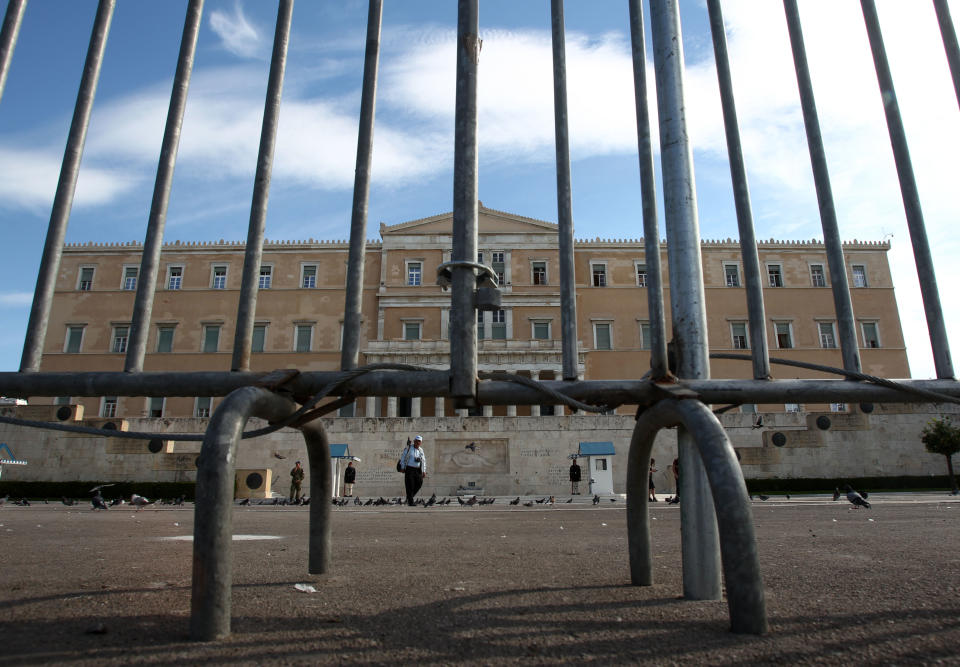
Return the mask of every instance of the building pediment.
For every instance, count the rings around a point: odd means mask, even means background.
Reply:
[[[544,221],[486,208],[480,203],[478,214],[478,234],[541,234],[554,235],[558,233],[558,225]],[[439,235],[452,235],[453,227],[453,212],[447,212],[433,216],[391,225],[380,224],[381,237],[393,236],[424,235],[434,236]]]

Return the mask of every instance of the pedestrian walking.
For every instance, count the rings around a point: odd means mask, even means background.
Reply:
[[[353,461],[349,461],[344,473],[344,496],[349,497],[353,496],[353,491],[356,475],[356,468],[353,467]]]
[[[424,479],[427,475],[425,454],[422,448],[423,437],[416,434],[411,444],[406,447],[401,455],[400,464],[401,469],[404,473],[404,478],[407,506],[414,506],[414,498],[422,486]]]
[[[577,462],[577,458],[573,457],[569,472],[569,478],[571,485],[571,495],[579,495],[579,484],[581,480],[581,469]]]

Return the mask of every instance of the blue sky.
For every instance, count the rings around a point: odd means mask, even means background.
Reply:
[[[95,0],[34,0],[28,4],[0,109],[0,319],[0,371],[17,370],[39,261],[96,5]],[[260,0],[206,0],[166,228],[166,240],[241,240],[246,236],[277,3]],[[297,2],[295,9],[267,222],[268,239],[347,239],[349,229],[367,2]],[[890,258],[913,377],[934,375],[907,227],[859,2],[800,0],[800,10],[843,240],[892,240]],[[66,241],[143,241],[187,1],[120,1],[114,16]],[[379,222],[394,224],[451,210],[455,65],[456,3],[421,0],[385,1],[368,237],[376,239]],[[483,0],[480,10],[480,198],[487,207],[556,222],[549,0]],[[567,2],[566,19],[574,225],[577,238],[639,238],[642,234],[627,2]],[[726,0],[723,7],[758,239],[822,239],[820,224],[782,3]],[[877,0],[879,15],[912,154],[953,350],[960,350],[957,248],[954,156],[960,154],[960,116],[931,3]],[[693,144],[702,237],[738,238],[705,1],[681,0],[689,128]]]

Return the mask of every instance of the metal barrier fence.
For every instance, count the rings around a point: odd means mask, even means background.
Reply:
[[[458,409],[493,404],[540,404],[544,398],[597,412],[623,403],[641,406],[628,460],[628,517],[631,582],[648,586],[652,581],[646,486],[650,448],[659,429],[678,425],[682,483],[683,588],[688,599],[720,599],[723,568],[733,631],[763,633],[767,625],[749,498],[730,442],[709,403],[960,401],[917,190],[873,0],[861,0],[907,215],[938,380],[892,382],[862,375],[849,290],[796,0],[784,1],[827,252],[843,362],[838,380],[771,380],[766,334],[762,284],[719,0],[708,2],[745,274],[752,353],[753,380],[709,379],[709,357],[708,347],[692,154],[685,123],[684,68],[677,0],[651,0],[651,29],[659,108],[664,209],[671,289],[672,351],[668,350],[646,82],[646,55],[642,0],[629,0],[651,335],[651,369],[644,377],[629,381],[578,381],[563,1],[551,1],[560,262],[563,380],[537,383],[511,374],[478,372],[475,311],[499,304],[495,272],[476,262],[478,202],[477,99],[479,39],[478,0],[458,0],[452,261],[440,266],[438,278],[451,284],[450,370],[434,371],[395,366],[359,367],[361,294],[383,0],[370,0],[351,226],[342,358],[340,371],[252,373],[249,369],[267,200],[294,0],[280,0],[260,143],[230,372],[142,372],[172,177],[204,0],[189,1],[144,245],[124,372],[47,373],[39,371],[50,309],[86,133],[115,0],[100,0],[48,229],[19,373],[0,373],[0,393],[10,396],[175,396],[189,386],[197,396],[227,396],[210,421],[198,464],[191,635],[204,641],[228,635],[230,628],[230,527],[234,451],[250,416],[271,420],[270,431],[287,425],[304,431],[310,462],[312,496],[330,496],[329,454],[325,432],[316,418],[359,396],[430,396],[451,398]],[[310,505],[310,573],[327,571],[330,551],[329,502]],[[10,0],[0,37],[0,96],[6,78],[27,0]],[[960,52],[946,0],[933,0],[959,101]],[[155,437],[151,434],[100,432],[119,437]],[[327,395],[342,398],[317,408]]]

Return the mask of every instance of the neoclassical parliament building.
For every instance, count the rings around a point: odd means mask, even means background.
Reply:
[[[502,298],[501,310],[479,313],[477,323],[480,370],[501,370],[546,380],[562,378],[558,225],[487,208],[480,205],[478,259],[498,273]],[[448,368],[450,291],[436,284],[436,268],[451,257],[452,212],[380,227],[380,240],[366,246],[359,364],[386,362]],[[251,371],[295,368],[305,372],[339,369],[349,242],[306,240],[266,241],[260,271]],[[221,241],[164,244],[144,367],[146,371],[230,370],[245,243]],[[141,243],[69,244],[64,247],[41,367],[42,371],[122,371],[141,260]],[[646,261],[643,240],[595,238],[574,242],[579,375],[585,379],[638,379],[649,369],[649,327]],[[825,246],[818,241],[766,241],[758,243],[771,356],[842,367]],[[906,378],[910,375],[885,242],[848,242],[843,247],[864,372],[890,378]],[[730,239],[701,242],[710,351],[749,353],[750,341],[740,244]],[[151,398],[65,396],[32,402],[82,403],[87,417],[208,417],[217,404],[213,397]],[[342,417],[426,417],[458,415],[451,402],[439,398],[362,398],[339,412]],[[542,416],[563,414],[563,406],[487,406],[476,413],[491,416]],[[713,360],[711,377],[750,378],[753,370],[749,362]],[[765,411],[847,410],[847,405],[759,405]],[[825,377],[812,371],[774,365],[775,378]],[[666,304],[670,304],[666,248],[661,257]]]

